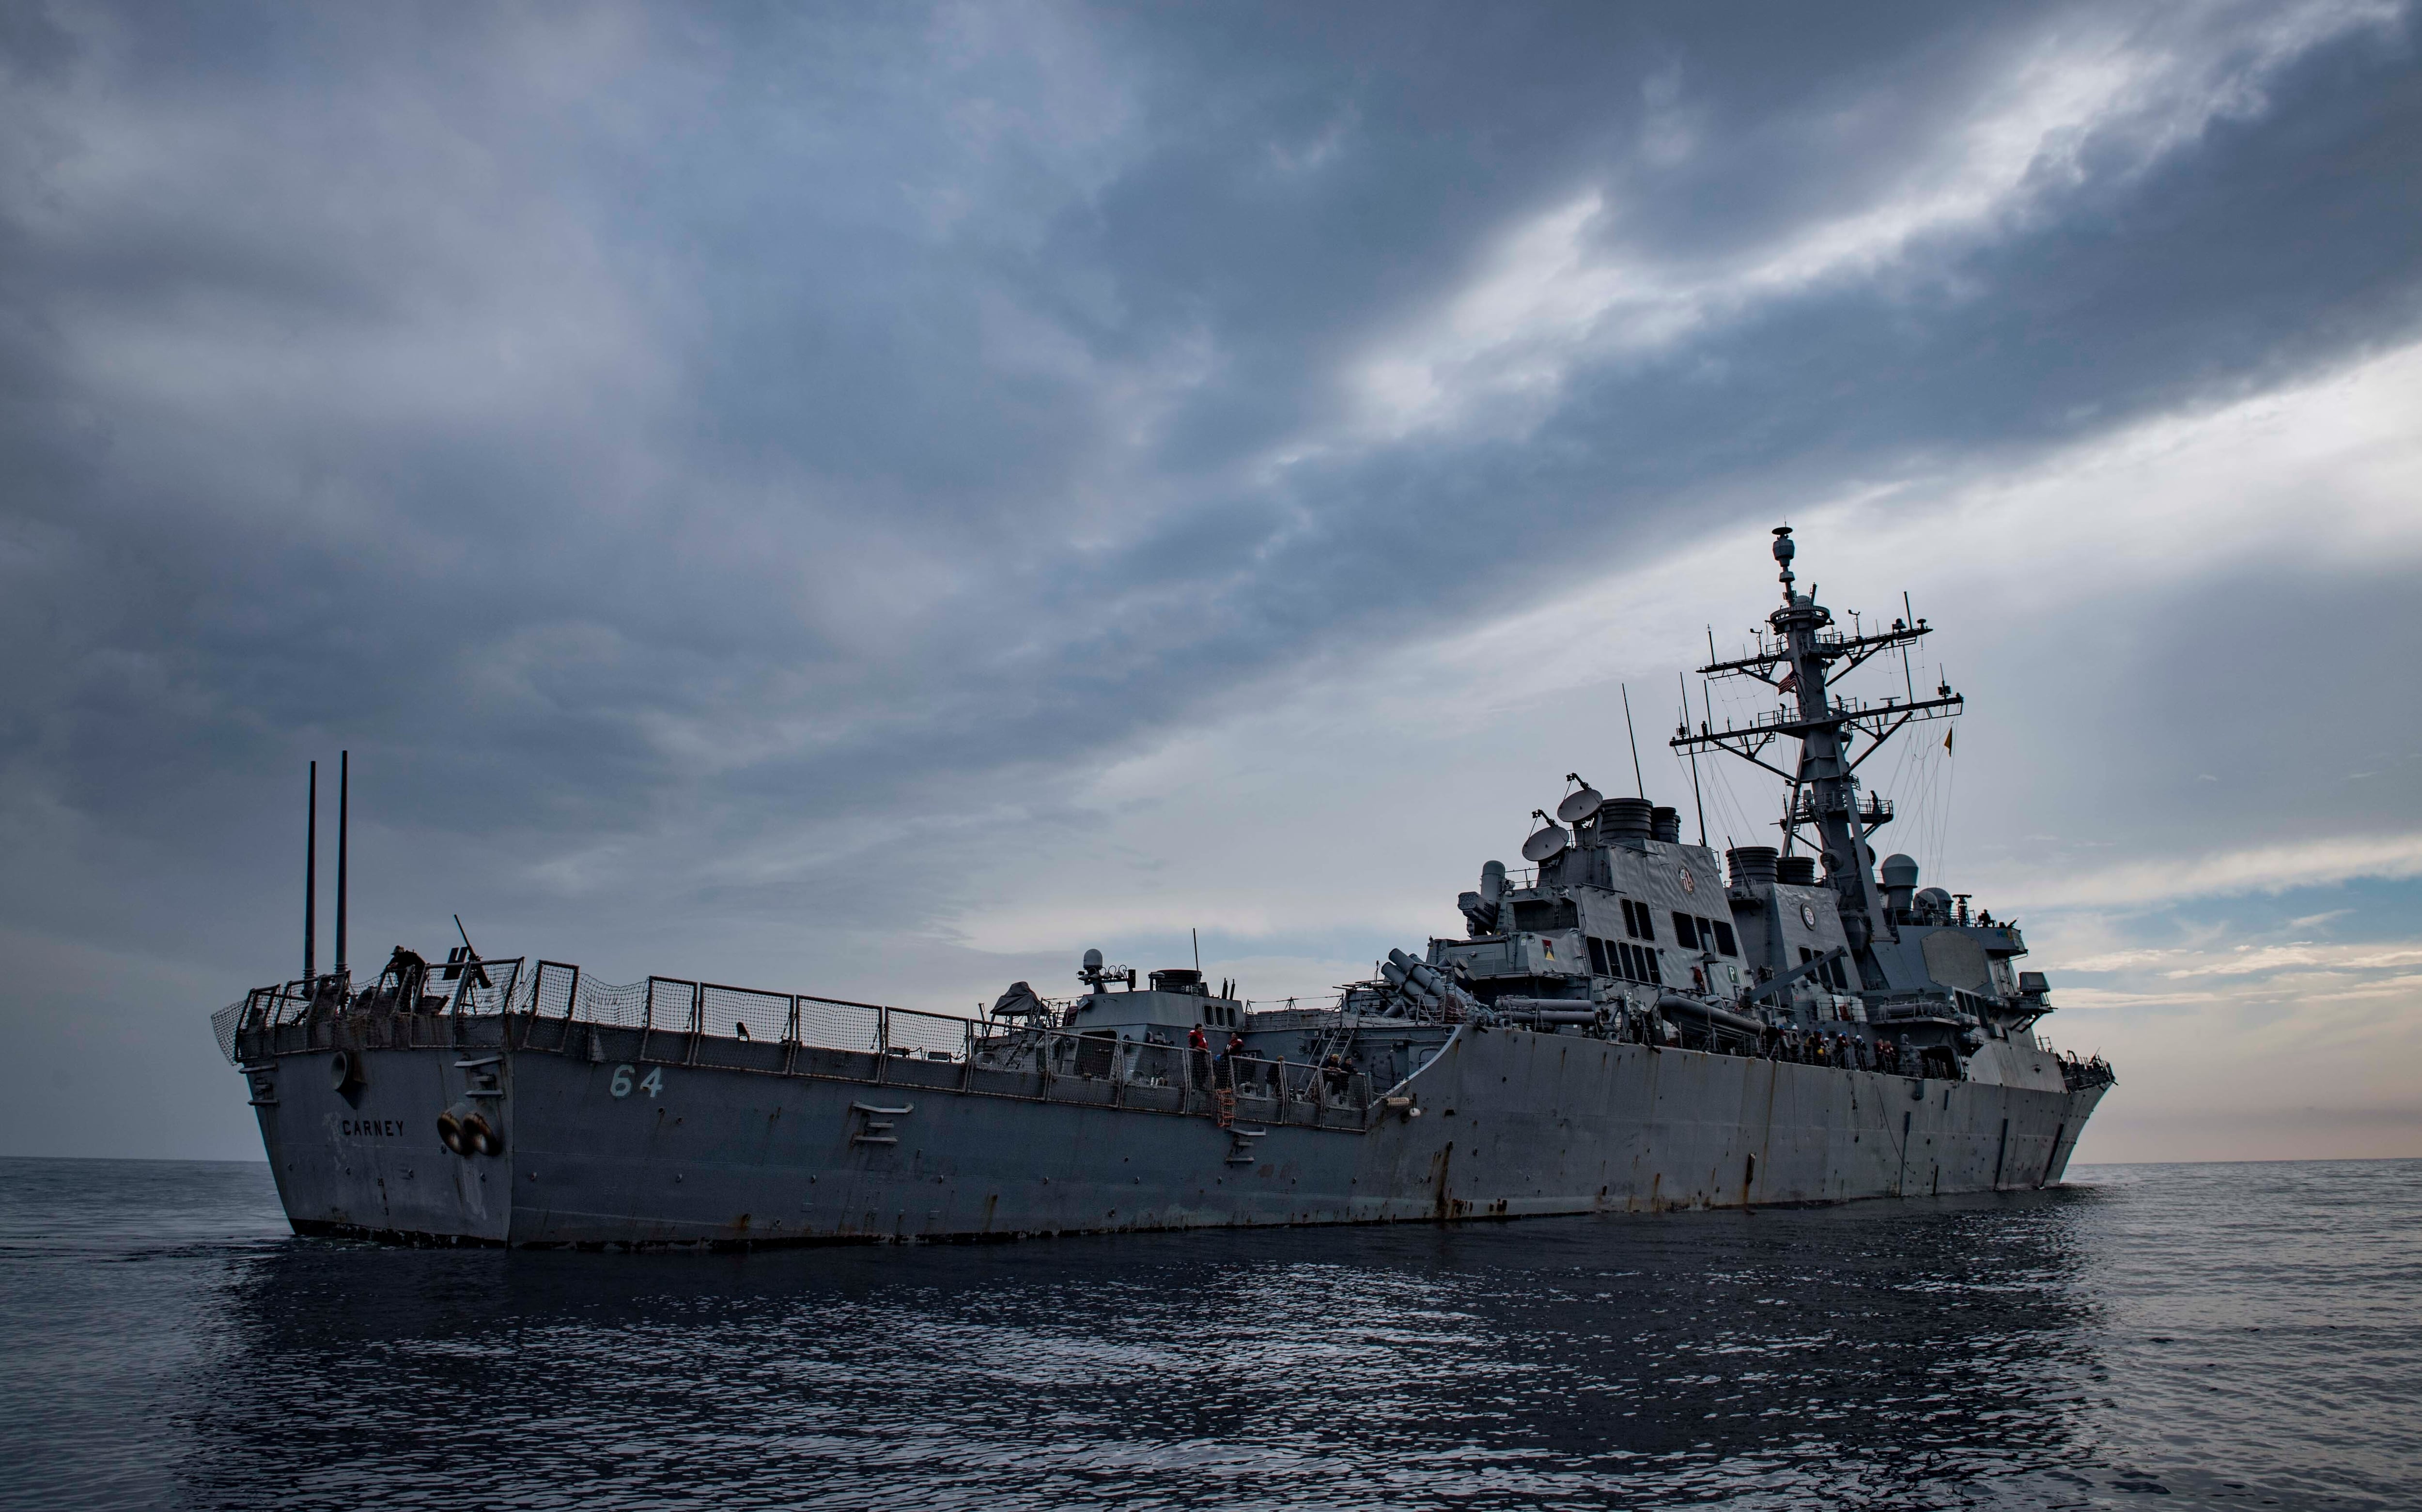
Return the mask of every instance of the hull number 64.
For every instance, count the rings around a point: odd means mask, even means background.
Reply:
[[[611,1095],[618,1099],[628,1096],[634,1088],[635,1066],[628,1064],[615,1066],[609,1084]],[[662,1091],[663,1081],[661,1067],[652,1067],[644,1077],[637,1079],[637,1086],[653,1099]]]

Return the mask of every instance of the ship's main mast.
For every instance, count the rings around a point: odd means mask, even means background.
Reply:
[[[1886,700],[1878,704],[1832,698],[1827,686],[1837,664],[1845,674],[1883,651],[1911,646],[1931,632],[1924,620],[1895,620],[1888,631],[1845,636],[1833,629],[1832,614],[1810,594],[1796,594],[1791,528],[1776,528],[1773,554],[1780,567],[1783,605],[1769,616],[1769,635],[1761,635],[1755,654],[1699,668],[1704,676],[1746,676],[1765,683],[1796,701],[1743,727],[1682,729],[1669,745],[1683,752],[1725,750],[1782,778],[1791,786],[1784,827],[1787,852],[1804,824],[1814,829],[1829,884],[1838,892],[1845,933],[1868,987],[1883,985],[1868,949],[1875,937],[1898,937],[1875,879],[1866,835],[1892,816],[1888,804],[1873,799],[1864,811],[1858,805],[1856,769],[1911,720],[1945,717],[1960,712],[1965,701],[1942,684],[1929,700]],[[1800,741],[1799,760],[1789,772],[1765,759],[1764,750],[1779,737]],[[1870,742],[1864,750],[1852,752],[1861,734]]]

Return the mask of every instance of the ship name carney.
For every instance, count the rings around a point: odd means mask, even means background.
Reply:
[[[391,1138],[402,1135],[405,1130],[404,1121],[398,1119],[340,1119],[340,1136],[345,1137],[377,1137]]]

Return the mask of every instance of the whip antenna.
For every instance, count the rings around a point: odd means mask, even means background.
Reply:
[[[1639,796],[1644,800],[1644,779],[1642,775],[1635,732],[1632,725],[1632,717],[1628,697],[1628,685],[1618,685],[1621,688],[1628,733],[1635,772],[1636,790]]]
[[[336,900],[334,972],[341,977],[347,973],[347,892],[348,860],[349,750],[340,750]]]
[[[1701,846],[1706,847],[1707,841],[1704,806],[1694,748],[1691,753],[1690,760],[1694,803],[1697,813]],[[1682,696],[1682,710],[1683,719],[1680,733],[1687,738],[1689,732],[1690,712],[1688,704],[1687,682],[1677,669],[1677,685]]]
[[[305,914],[304,975],[307,985],[316,974],[316,888],[317,833],[316,760],[308,765],[307,836],[307,891]]]

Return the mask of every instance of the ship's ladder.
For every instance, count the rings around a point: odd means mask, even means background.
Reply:
[[[1235,1117],[1236,1095],[1232,1085],[1219,1085],[1214,1090],[1215,1119],[1219,1127],[1224,1129],[1232,1127]]]
[[[1350,1047],[1356,1035],[1356,1029],[1341,1011],[1336,1024],[1328,1030],[1313,1050],[1312,1058],[1314,1096],[1324,1095],[1329,1057],[1335,1054],[1343,1064],[1345,1052]]]

